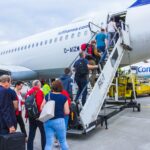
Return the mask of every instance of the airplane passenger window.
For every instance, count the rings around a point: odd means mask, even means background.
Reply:
[[[18,47],[18,52],[20,49],[20,47]]]
[[[74,38],[74,33],[72,33],[71,38]]]
[[[40,44],[42,47],[43,42],[41,40]]]
[[[55,37],[54,42],[57,42],[57,38],[56,39]]]
[[[23,46],[22,45],[21,50],[23,50]]]
[[[45,40],[45,46],[47,44],[47,40]]]
[[[36,47],[38,47],[38,43],[36,43]]]
[[[29,49],[30,49],[31,45],[29,43],[28,48]]]
[[[17,51],[17,48],[15,48],[14,51]]]
[[[66,35],[65,38],[66,41],[68,39],[68,35]]]
[[[80,37],[81,33],[82,32],[78,32],[77,37]]]
[[[34,42],[32,45],[32,49],[34,46]]]
[[[15,50],[13,49],[10,51],[13,52]]]
[[[25,45],[24,48],[25,49],[28,47]]]
[[[11,53],[11,50],[9,50],[9,53]]]
[[[85,31],[84,34],[84,36],[86,36],[88,32],[89,31]]]
[[[63,37],[64,36],[60,36],[59,42],[60,41],[62,41]]]
[[[49,42],[50,45],[52,43],[52,39],[50,39]]]

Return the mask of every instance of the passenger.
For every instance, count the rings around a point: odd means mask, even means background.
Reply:
[[[1,77],[0,75],[0,134],[5,134],[12,133],[16,131],[17,122],[14,108],[12,100],[9,94],[7,89],[9,88],[11,83],[11,79],[10,76],[6,75],[2,75]]]
[[[95,40],[96,38],[97,48],[100,53],[101,53],[101,57],[100,62],[101,63],[105,60],[107,53],[108,44],[107,35],[105,34],[105,30],[103,29],[101,29],[101,32],[96,35]]]
[[[63,88],[68,92],[71,99],[73,98],[72,92],[72,88],[73,80],[71,77],[71,72],[70,68],[65,68],[64,73],[60,78],[61,81],[63,85]]]
[[[93,48],[92,52],[93,50],[93,56],[95,60],[95,61],[97,65],[100,59],[101,55],[96,46],[96,42],[97,41],[93,40],[91,42],[92,50]]]
[[[67,114],[69,114],[69,108],[68,104],[67,97],[61,94],[63,87],[61,81],[57,80],[53,82],[52,87],[52,92],[48,94],[50,94],[50,99],[54,100],[55,102],[55,117],[51,119],[44,123],[44,127],[46,135],[46,143],[45,150],[52,150],[55,134],[58,139],[62,150],[67,150],[69,149],[68,146],[66,139],[66,130],[64,118],[64,113]],[[49,96],[46,96],[46,100],[43,104],[47,101],[49,100],[48,97]]]
[[[21,81],[17,81],[15,84],[15,89],[14,89],[17,95],[18,103],[18,109],[16,110],[16,114],[17,122],[19,125],[22,133],[24,133],[26,140],[27,142],[27,135],[24,122],[22,116],[22,106],[24,103],[23,98],[21,94],[21,90],[23,86],[23,82]]]
[[[63,89],[61,93],[62,94],[67,97],[67,99],[69,107],[70,108],[71,103],[71,99],[68,92],[67,91]],[[64,114],[64,117],[66,130],[67,132],[69,119],[69,114]],[[56,139],[54,143],[54,144],[56,147],[60,146],[59,141],[58,143],[58,139],[56,136]]]
[[[81,49],[84,53],[85,51],[86,56],[84,57],[89,61],[95,61],[94,54],[94,50],[92,44],[85,43],[81,45]]]
[[[89,69],[95,69],[99,67],[96,65],[90,65],[87,59],[85,59],[85,54],[84,52],[80,52],[79,54],[80,58],[76,61],[74,65],[75,71],[75,80],[78,86],[78,90],[75,100],[77,102],[80,95],[82,92],[82,105],[84,105],[86,101],[87,92],[87,88],[88,80]]]
[[[44,96],[45,96],[49,93],[51,89],[49,84],[44,80],[41,81],[42,86],[42,90],[44,94]]]
[[[43,123],[39,121],[32,118],[29,118],[29,134],[27,146],[27,150],[33,150],[33,142],[34,140],[37,127],[39,128],[41,135],[41,142],[42,150],[44,150],[45,145],[46,141],[45,138],[45,134],[44,130]],[[33,88],[27,92],[26,97],[36,92],[35,97],[36,102],[39,113],[41,112],[41,105],[44,99],[44,95],[41,89],[41,82],[38,80],[34,80],[32,84],[33,86]]]
[[[116,40],[114,36],[116,31],[118,31],[116,24],[116,21],[115,23],[114,18],[111,18],[107,26],[108,36],[109,47],[114,47],[114,42],[115,41],[116,43]],[[113,37],[114,39],[114,40],[113,42]]]

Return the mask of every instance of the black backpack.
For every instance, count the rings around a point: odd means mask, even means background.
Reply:
[[[79,60],[79,61],[76,65],[75,70],[76,68],[76,76],[80,77],[83,78],[81,77],[86,77],[86,76],[89,72],[86,61],[83,59]]]
[[[39,117],[39,113],[36,102],[35,97],[35,96],[37,92],[38,91],[35,92],[29,96],[25,99],[25,107],[27,111],[28,115],[29,118],[36,119]]]

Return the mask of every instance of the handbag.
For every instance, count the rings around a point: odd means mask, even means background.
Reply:
[[[50,99],[50,94],[49,92],[48,101],[44,106],[42,111],[38,119],[40,121],[44,123],[45,122],[54,117],[55,116],[54,112],[55,114],[55,101]]]

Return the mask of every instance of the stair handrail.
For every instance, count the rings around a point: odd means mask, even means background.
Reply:
[[[89,25],[88,23],[90,31],[93,33],[97,34],[98,30],[97,32],[92,31],[91,26],[91,24],[101,29],[103,28],[101,27],[96,24],[92,22],[89,22]]]

